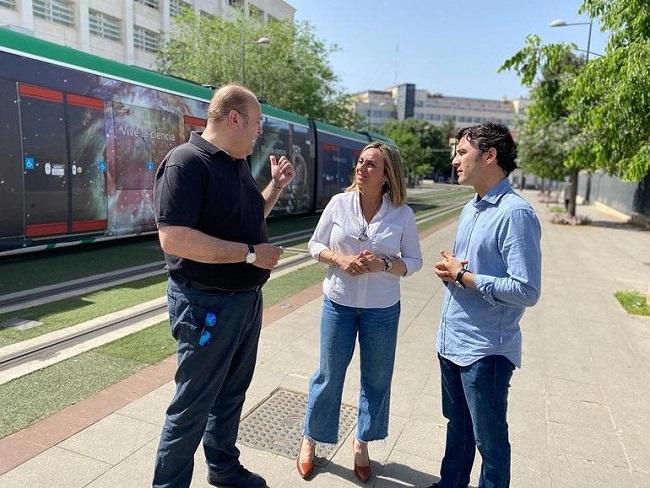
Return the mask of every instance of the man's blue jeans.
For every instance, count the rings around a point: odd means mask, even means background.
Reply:
[[[194,454],[202,438],[206,461],[210,472],[217,475],[226,474],[239,466],[239,451],[235,445],[245,394],[253,375],[261,326],[262,298],[260,291],[235,292],[207,292],[183,286],[170,279],[168,289],[168,302],[172,334],[178,343],[177,350],[178,368],[175,376],[176,393],[167,411],[156,460],[153,488],[189,488],[192,478]]]
[[[357,334],[359,339],[360,351],[361,384],[358,405],[357,439],[367,442],[385,438],[388,434],[390,395],[400,310],[400,303],[384,308],[359,308],[344,306],[331,301],[325,296],[321,321],[320,355],[319,368],[311,378],[306,413],[304,434],[314,440],[326,443],[336,443],[338,439],[340,408],[345,375],[354,351]]]
[[[445,454],[441,466],[441,478],[438,488],[464,488],[468,486],[475,455],[475,447],[479,450],[483,460],[478,488],[508,488],[510,480],[510,468],[511,450],[508,438],[507,411],[507,400],[509,384],[514,368],[513,364],[505,357],[496,355],[485,357],[468,366],[459,366],[439,355],[442,383],[442,400],[443,414],[448,420]]]

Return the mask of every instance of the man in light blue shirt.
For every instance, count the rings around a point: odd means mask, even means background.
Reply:
[[[446,448],[441,467],[440,481],[430,486],[441,488],[464,488],[468,485],[477,447],[483,460],[478,488],[507,488],[510,480],[510,445],[508,440],[507,399],[509,384],[514,368],[521,366],[521,333],[519,323],[526,307],[534,305],[540,296],[541,275],[540,226],[534,211],[529,203],[511,189],[507,176],[516,166],[516,147],[508,128],[502,124],[485,123],[460,130],[457,136],[458,144],[453,164],[457,171],[459,184],[472,185],[477,193],[462,211],[453,251],[441,251],[442,260],[435,264],[435,272],[447,288],[443,303],[437,341],[437,348],[441,369],[443,414],[448,420]]]

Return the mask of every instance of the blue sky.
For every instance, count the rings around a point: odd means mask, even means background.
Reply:
[[[544,42],[574,42],[582,49],[587,49],[588,25],[557,28],[548,27],[553,19],[562,19],[568,22],[588,21],[586,15],[577,15],[581,0],[458,0],[454,2],[435,0],[287,0],[296,10],[296,20],[309,22],[314,26],[317,37],[330,45],[335,44],[341,49],[330,57],[332,67],[346,90],[352,92],[368,89],[382,89],[397,83],[415,83],[418,88],[447,95],[499,99],[503,97],[514,98],[528,93],[513,73],[497,73],[498,67],[522,46],[528,33],[538,34]],[[604,53],[607,36],[594,24],[591,46],[591,52]]]

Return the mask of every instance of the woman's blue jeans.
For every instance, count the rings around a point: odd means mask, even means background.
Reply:
[[[346,372],[354,351],[357,335],[360,348],[361,385],[358,403],[357,439],[366,442],[385,438],[388,434],[390,395],[400,311],[400,303],[384,308],[359,308],[340,305],[325,297],[321,321],[320,356],[319,367],[310,380],[309,395],[306,412],[304,435],[314,440],[326,443],[336,443],[338,439],[340,409],[342,394]]]
[[[511,447],[508,439],[507,410],[507,399],[510,380],[515,366],[504,356],[493,355],[482,358],[467,366],[459,366],[439,355],[442,384],[442,400],[443,414],[448,420],[445,452],[441,467],[441,478],[438,488],[467,488],[477,447],[483,459],[478,488],[508,488],[510,480]]]

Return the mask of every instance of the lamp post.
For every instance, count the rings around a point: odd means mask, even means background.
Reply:
[[[245,84],[245,46],[248,44],[262,45],[266,45],[270,44],[271,40],[266,37],[261,37],[255,41],[246,41],[244,29],[242,27],[241,34],[241,85],[244,86]]]
[[[570,191],[569,195],[568,212],[570,217],[575,217],[576,209],[576,202],[578,183],[578,178],[579,174],[577,169],[572,169],[571,174]],[[583,22],[567,23],[565,20],[557,19],[550,22],[550,27],[561,27],[581,25],[588,25],[589,27],[588,40],[586,52],[586,62],[589,62],[591,38],[593,23],[593,18],[588,22]]]

